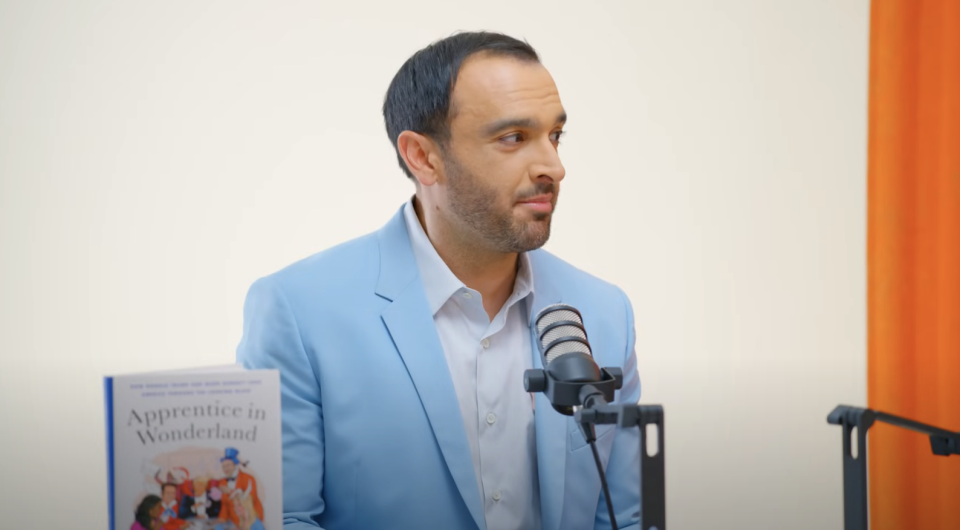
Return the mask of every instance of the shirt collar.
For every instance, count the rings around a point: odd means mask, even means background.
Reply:
[[[514,288],[514,293],[517,299],[522,299],[534,293],[533,271],[531,262],[528,254],[525,252],[519,254],[519,266]]]
[[[450,297],[466,287],[452,272],[439,255],[426,234],[416,214],[413,198],[404,205],[403,213],[412,248],[423,283],[427,300],[433,315],[437,313]],[[517,273],[512,296],[507,300],[508,305],[527,296],[533,292],[533,279],[532,268],[529,257],[526,253],[520,253]]]

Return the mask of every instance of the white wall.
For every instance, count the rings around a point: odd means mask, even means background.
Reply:
[[[667,412],[668,514],[671,529],[784,529],[841,528],[840,431],[824,421],[835,403],[865,403],[865,184],[868,0],[621,2],[249,2],[91,2],[0,2],[0,415],[4,523],[17,528],[103,528],[107,513],[101,377],[106,374],[231,362],[240,333],[242,300],[251,281],[308,254],[379,227],[413,191],[396,166],[378,111],[388,82],[404,60],[417,49],[458,29],[493,29],[529,39],[554,75],[571,120],[561,154],[568,169],[550,249],[575,264],[624,287],[635,305],[644,402],[664,404]]]

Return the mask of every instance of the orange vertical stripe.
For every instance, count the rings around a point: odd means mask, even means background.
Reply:
[[[871,13],[868,167],[868,406],[953,430],[960,430],[960,0],[873,0]],[[928,439],[917,434],[878,424],[870,432],[870,528],[888,530],[921,529],[960,529],[960,455],[947,458],[932,456]]]
[[[938,180],[940,184],[938,201],[939,249],[938,262],[940,274],[938,309],[937,363],[939,370],[936,386],[938,391],[937,402],[941,404],[937,421],[953,430],[960,430],[960,0],[952,0],[943,2],[939,23],[942,39],[940,60],[944,67],[939,80],[941,97],[938,144],[939,148]],[[938,467],[938,502],[939,518],[954,528],[960,528],[960,455]]]

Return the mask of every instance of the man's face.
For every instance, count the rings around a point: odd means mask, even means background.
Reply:
[[[481,54],[468,59],[462,66],[452,95],[450,121],[450,138],[443,153],[443,173],[445,185],[439,193],[439,207],[446,210],[444,217],[474,242],[495,251],[507,253],[528,251],[542,246],[549,237],[552,214],[565,172],[557,153],[558,141],[566,118],[556,86],[547,70],[538,63]]]
[[[176,487],[172,485],[164,485],[162,493],[162,502],[168,505],[176,499]]]
[[[222,469],[225,475],[229,477],[233,474],[235,467],[235,463],[231,460],[224,460],[222,463]]]

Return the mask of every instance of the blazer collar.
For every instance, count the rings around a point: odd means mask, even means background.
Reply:
[[[417,266],[403,216],[403,206],[397,212],[377,234],[380,253],[380,266],[379,275],[375,291],[377,295],[391,301],[395,300],[414,280],[420,281]]]
[[[381,312],[381,317],[389,332],[416,389],[438,445],[456,486],[479,529],[486,530],[482,499],[479,492],[472,457],[454,387],[409,239],[401,209],[378,234],[380,253],[380,272],[376,288],[376,294],[392,302]]]
[[[470,452],[455,391],[419,272],[401,207],[391,219],[377,234],[380,252],[380,270],[375,293],[392,303],[383,310],[382,317],[416,387],[433,432],[456,485],[479,529],[485,530],[485,516]],[[557,530],[560,526],[564,492],[568,425],[567,418],[557,413],[542,393],[535,396],[535,422],[542,528],[546,530]],[[561,302],[560,289],[551,279],[546,261],[549,257],[543,250],[527,252],[534,282],[530,314],[533,368],[542,368],[536,335],[533,331],[533,319],[546,306]]]
[[[568,423],[567,418],[555,411],[544,393],[538,393],[535,397],[535,420],[538,469],[541,504],[541,523],[543,530],[556,530],[560,528],[565,480]],[[530,325],[533,361],[532,366],[538,369],[543,368],[534,321],[536,317],[543,308],[562,301],[560,288],[554,282],[548,271],[545,261],[548,257],[545,251],[537,250],[528,253],[534,276],[534,296],[530,314]]]

